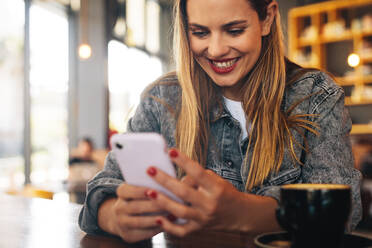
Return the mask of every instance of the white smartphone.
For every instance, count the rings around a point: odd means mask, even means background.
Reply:
[[[113,152],[125,180],[129,184],[139,186],[147,187],[163,193],[177,202],[183,203],[184,202],[167,189],[160,185],[147,174],[148,167],[155,166],[171,176],[176,178],[176,170],[168,155],[167,148],[165,141],[161,135],[157,133],[126,133],[122,134],[117,134],[113,135],[110,141]]]

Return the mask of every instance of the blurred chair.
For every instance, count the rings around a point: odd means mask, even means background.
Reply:
[[[71,164],[69,167],[69,173],[67,181],[67,190],[70,195],[70,201],[81,204],[84,203],[85,198],[86,194],[86,185],[89,180],[100,170],[99,166],[93,162],[80,162],[77,164]]]
[[[84,137],[80,139],[80,140],[76,148],[70,151],[69,166],[69,173],[67,181],[67,190],[70,195],[70,201],[75,202],[80,204],[84,203],[85,198],[86,194],[86,186],[87,182],[99,172],[103,168],[105,159],[109,151],[106,149],[95,149],[92,139],[88,137]]]

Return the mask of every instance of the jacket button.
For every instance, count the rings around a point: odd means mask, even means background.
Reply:
[[[229,128],[233,128],[234,124],[232,121],[229,121],[227,124],[227,125]]]
[[[227,160],[229,161],[226,161],[226,165],[231,168],[232,166],[233,168],[233,162],[231,160]]]

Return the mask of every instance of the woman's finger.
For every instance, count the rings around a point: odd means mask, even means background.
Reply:
[[[171,214],[176,217],[188,220],[194,220],[200,222],[204,221],[203,220],[203,216],[202,214],[194,205],[190,206],[175,201],[171,199],[167,196],[161,193],[154,191],[152,191],[156,193],[154,194],[150,197],[157,206],[161,209]]]
[[[123,183],[117,188],[116,192],[118,197],[124,199],[124,200],[141,199],[146,199],[146,193],[148,190],[148,188],[144,187],[130,185],[125,183]]]
[[[143,216],[125,216],[119,217],[118,221],[119,225],[122,229],[147,229],[159,227],[158,226],[157,220],[162,216],[160,215],[146,216],[147,215]]]
[[[163,231],[161,227],[157,226],[156,228],[144,229],[131,229],[129,230],[125,229],[124,228],[120,234],[121,238],[126,241],[131,243],[134,242],[142,241],[143,240],[148,239]]]
[[[168,151],[168,153],[172,161],[179,167],[183,169],[186,173],[188,175],[199,185],[200,185],[209,190],[213,190],[213,189],[215,185],[215,181],[212,175],[208,174],[204,168],[201,165],[194,161],[190,159],[186,156],[174,148],[173,148]]]
[[[181,179],[181,182],[189,186],[190,187],[197,189],[198,186],[195,180],[191,177],[187,175],[185,176]]]
[[[159,206],[152,201],[148,199],[144,200],[140,200],[130,201],[126,203],[125,208],[125,212],[130,215],[149,214],[161,212],[163,211]]]
[[[196,222],[192,221],[188,221],[187,223],[181,225],[174,223],[163,217],[159,217],[157,221],[158,225],[166,232],[179,237],[183,237],[197,230],[201,229],[202,226]]]
[[[201,195],[200,197],[200,192],[199,192],[194,188],[187,185],[186,185],[177,179],[173,177],[170,176],[161,170],[155,167],[151,166],[148,170],[150,176],[158,183],[166,188],[177,196],[184,201],[189,203],[196,204],[200,203]]]

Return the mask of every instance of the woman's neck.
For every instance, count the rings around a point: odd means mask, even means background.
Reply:
[[[229,87],[221,87],[223,96],[227,98],[235,101],[239,101],[241,102],[243,98],[243,94],[242,94],[244,86],[247,80],[247,76],[246,76],[242,78],[239,81],[233,85]]]
[[[223,96],[228,99],[235,101],[242,101],[242,96],[241,98],[240,94],[233,94],[235,93],[229,90],[223,89],[222,92]]]

